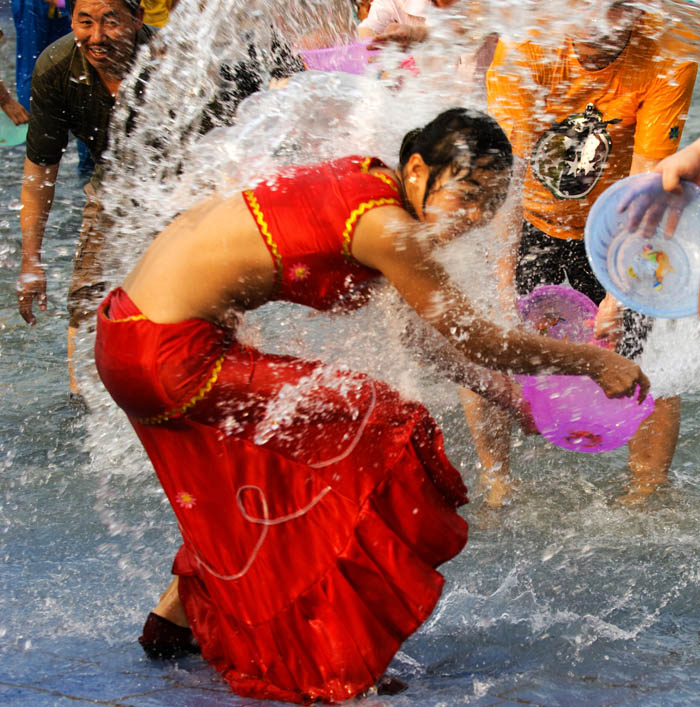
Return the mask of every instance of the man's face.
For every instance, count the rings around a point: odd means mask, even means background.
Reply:
[[[136,34],[142,25],[143,11],[140,7],[136,14],[132,13],[123,0],[76,0],[72,16],[72,28],[80,50],[89,63],[98,71],[118,76],[123,75],[129,65],[136,43]]]
[[[585,25],[580,32],[576,32],[576,40],[585,44],[598,45],[606,49],[623,49],[627,40],[628,34],[642,14],[642,11],[635,7],[633,2],[623,0],[615,2],[605,0],[594,18]]]

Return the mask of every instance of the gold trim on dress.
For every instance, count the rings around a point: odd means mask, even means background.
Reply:
[[[369,172],[372,162],[376,158],[370,157],[366,157],[362,162],[360,168],[362,172],[379,179],[392,188],[395,192],[399,193],[398,185],[396,183],[392,178],[380,172],[373,173]]]
[[[131,316],[121,319],[115,319],[117,320],[110,319],[111,322],[116,323],[122,323],[134,321],[138,321],[147,320],[146,316],[142,314],[138,314],[140,315],[135,315]]]
[[[99,310],[101,315],[108,321],[112,323],[122,323],[136,321],[147,321],[148,319],[144,314],[132,315],[124,318],[118,319],[111,319],[108,315],[108,303],[106,303]]]
[[[255,195],[253,190],[245,190],[243,195],[250,207],[258,226],[260,232],[265,239],[274,257],[276,270],[275,277],[277,286],[281,286],[283,269],[282,256],[275,241],[272,236],[259,203]]]
[[[345,224],[345,228],[342,235],[343,242],[342,247],[342,252],[345,258],[349,260],[354,261],[350,248],[352,234],[358,218],[368,211],[376,207],[387,205],[392,205],[401,206],[400,200],[392,197],[388,197],[361,203],[357,208],[352,211]]]
[[[181,416],[203,398],[211,389],[218,378],[226,354],[224,352],[217,360],[207,381],[189,401],[179,407],[152,417],[138,418],[133,418],[135,422],[142,424],[161,424],[170,420]]]
[[[397,193],[399,192],[398,187],[394,180],[388,176],[380,172],[376,172],[374,173],[370,173],[373,177],[377,178],[389,186]]]

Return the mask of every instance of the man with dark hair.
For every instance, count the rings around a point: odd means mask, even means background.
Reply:
[[[73,33],[59,39],[44,50],[37,61],[32,79],[31,106],[21,198],[22,261],[17,286],[19,311],[26,322],[34,324],[36,319],[32,309],[34,299],[42,310],[46,310],[46,276],[41,261],[41,245],[54,194],[54,187],[61,158],[71,132],[86,144],[97,167],[85,190],[88,199],[83,216],[83,221],[68,298],[69,320],[68,350],[69,368],[72,354],[72,339],[80,323],[93,311],[91,302],[101,290],[100,272],[96,257],[102,243],[105,224],[98,195],[101,171],[99,161],[107,145],[110,117],[121,82],[130,67],[138,47],[148,41],[151,33],[142,25],[143,10],[135,0],[77,0],[73,5],[72,22]],[[78,392],[71,373],[71,392]]]

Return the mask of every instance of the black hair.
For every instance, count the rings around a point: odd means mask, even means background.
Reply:
[[[137,15],[140,5],[140,0],[123,0],[125,5],[134,17]]]
[[[136,17],[138,13],[140,6],[140,0],[122,0],[125,6],[132,16]],[[76,4],[75,0],[69,0],[68,6],[70,9],[70,14],[72,15]]]
[[[403,169],[412,154],[419,154],[430,169],[424,197],[424,204],[431,191],[435,181],[445,169],[449,168],[454,176],[466,170],[468,175],[474,167],[496,171],[511,170],[513,162],[511,143],[495,119],[480,111],[463,108],[452,108],[440,114],[433,120],[421,128],[416,128],[405,135],[399,153],[399,166]]]

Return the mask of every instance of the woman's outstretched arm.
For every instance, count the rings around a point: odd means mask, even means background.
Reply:
[[[637,365],[610,351],[586,344],[573,344],[517,330],[506,330],[477,315],[468,299],[451,281],[445,270],[432,256],[434,241],[426,229],[418,229],[415,222],[402,209],[387,207],[366,213],[358,225],[353,246],[353,254],[361,262],[382,272],[408,304],[426,321],[438,330],[461,354],[474,363],[488,368],[522,374],[553,373],[571,375],[587,375],[599,384],[609,397],[633,396],[639,387],[639,402],[645,398],[649,388],[649,381]]]

